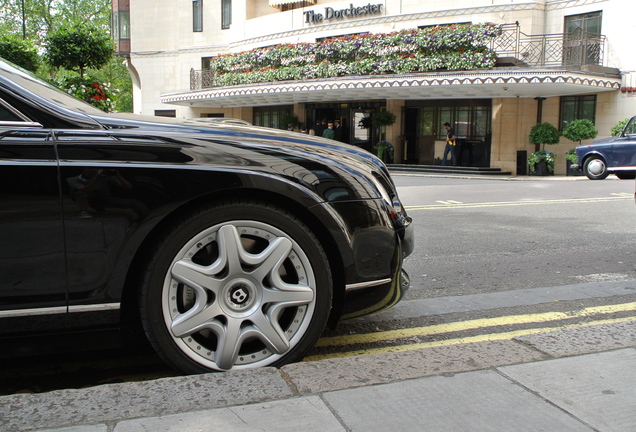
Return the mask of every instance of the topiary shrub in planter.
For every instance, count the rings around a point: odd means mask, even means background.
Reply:
[[[571,122],[566,126],[562,133],[564,137],[576,142],[577,140],[580,146],[582,140],[595,138],[598,134],[598,131],[594,125],[590,120],[584,119],[579,119]]]
[[[385,162],[392,163],[394,150],[392,145],[386,139],[386,126],[389,126],[395,123],[397,118],[396,115],[389,111],[385,110],[381,110],[373,114],[371,118],[371,124],[380,129],[380,141],[374,146],[377,156]]]
[[[554,172],[554,164],[555,158],[553,153],[545,151],[545,145],[553,145],[558,143],[560,139],[560,135],[558,129],[553,125],[547,122],[538,123],[532,127],[529,136],[529,141],[536,146],[542,145],[544,149],[535,152],[531,154],[528,160],[530,175],[552,175]]]
[[[577,157],[574,147],[565,153],[566,163],[566,176],[580,176],[584,174],[581,169],[578,165],[578,155]],[[573,164],[577,168],[572,168]]]

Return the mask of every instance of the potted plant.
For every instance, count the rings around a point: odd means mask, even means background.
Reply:
[[[542,176],[553,175],[554,171],[555,155],[552,153],[544,150],[540,150],[531,154],[528,160],[530,171],[530,175]]]
[[[565,155],[566,163],[566,176],[576,176],[583,175],[582,171],[578,165],[578,156],[576,155],[575,148],[571,148]],[[574,165],[577,168],[573,168]]]
[[[396,122],[396,115],[389,111],[386,110],[382,110],[377,112],[372,115],[371,120],[372,125],[380,128],[380,139],[383,140],[385,139],[385,134],[386,126],[390,126]]]
[[[394,149],[391,143],[386,140],[386,126],[390,126],[396,122],[396,115],[389,111],[385,110],[381,110],[373,114],[371,118],[371,124],[380,129],[380,140],[374,147],[377,156],[385,162],[393,162],[393,153]]]
[[[529,138],[530,143],[535,144],[536,151],[531,154],[528,160],[530,175],[552,175],[554,172],[554,163],[555,157],[553,153],[545,151],[545,145],[553,145],[558,143],[560,139],[560,135],[558,129],[553,125],[547,122],[535,124],[530,131]],[[540,145],[544,147],[539,151]]]
[[[584,119],[579,119],[571,122],[563,129],[562,135],[572,141],[578,141],[579,145],[581,145],[581,141],[587,139],[591,139],[597,137],[598,131],[594,125],[590,120]]]

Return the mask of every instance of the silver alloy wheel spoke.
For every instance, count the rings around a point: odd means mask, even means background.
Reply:
[[[300,321],[306,320],[308,315],[305,310],[316,300],[314,290],[307,283],[307,260],[299,258],[293,242],[284,235],[271,235],[267,230],[273,228],[265,225],[263,230],[253,227],[239,228],[237,224],[228,223],[219,227],[212,236],[208,234],[194,238],[191,243],[201,247],[203,238],[215,238],[218,249],[218,256],[210,265],[201,265],[191,260],[191,246],[173,266],[171,270],[172,279],[191,292],[195,296],[187,309],[173,312],[169,326],[173,337],[181,340],[192,348],[193,341],[189,338],[203,331],[208,331],[216,335],[216,345],[211,347],[203,346],[196,349],[196,355],[203,357],[202,351],[212,352],[217,369],[228,370],[235,366],[239,358],[245,355],[240,351],[245,343],[257,340],[273,355],[282,355],[291,348],[291,339],[301,324],[283,328],[280,321],[287,309],[292,308]],[[249,231],[251,238],[266,239],[265,248],[255,253],[246,250],[240,229]],[[285,262],[292,260],[296,271],[300,271],[297,283],[286,282],[280,274],[286,274]],[[248,299],[244,304],[236,301],[234,297],[236,286],[241,292],[239,297]],[[177,304],[174,298],[171,302],[171,310],[176,311]],[[268,354],[261,349],[260,356]],[[259,227],[263,224],[253,223]]]

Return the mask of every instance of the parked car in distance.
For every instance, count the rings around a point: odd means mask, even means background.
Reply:
[[[636,115],[629,120],[620,136],[601,139],[588,144],[581,145],[576,147],[576,153],[578,158],[579,164],[586,176],[592,180],[601,180],[606,178],[610,174],[614,174],[621,179],[634,179],[636,175]]]
[[[72,338],[80,332],[112,327],[145,335],[162,358],[177,370],[190,373],[282,365],[302,359],[327,327],[341,319],[377,312],[398,302],[408,287],[408,277],[401,266],[414,247],[413,228],[385,165],[378,158],[356,147],[298,133],[255,127],[236,120],[199,121],[146,117],[129,114],[107,114],[51,86],[27,72],[0,59],[0,334],[19,338],[65,332]]]

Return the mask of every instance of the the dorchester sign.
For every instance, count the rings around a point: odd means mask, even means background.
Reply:
[[[372,4],[370,3],[364,6],[355,7],[352,3],[348,8],[339,9],[335,9],[331,7],[325,7],[324,13],[319,13],[314,10],[304,11],[305,23],[318,23],[334,19],[340,19],[361,17],[367,15],[376,15],[382,13],[383,4]]]

